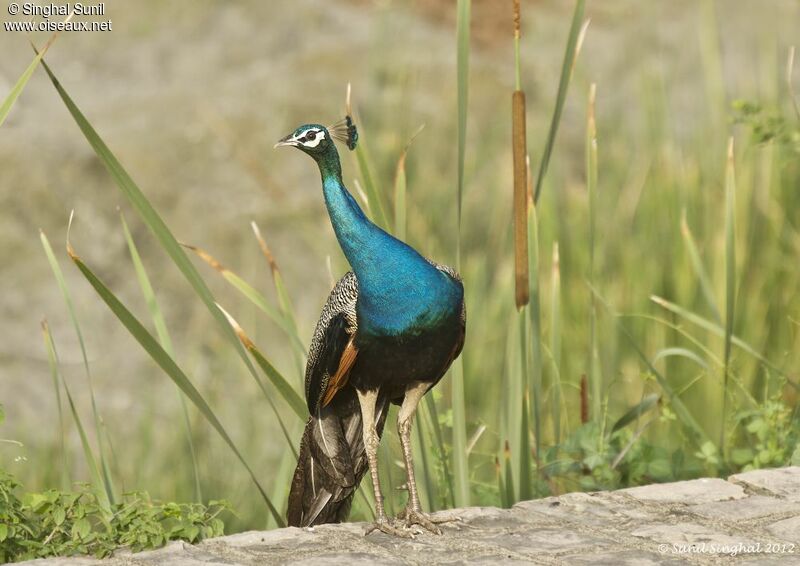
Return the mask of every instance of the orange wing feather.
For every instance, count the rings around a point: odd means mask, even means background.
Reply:
[[[330,402],[339,390],[340,390],[347,384],[350,371],[356,359],[358,351],[354,343],[354,337],[351,337],[344,350],[340,359],[339,365],[336,372],[330,379],[324,396],[321,402],[321,406],[324,407]]]

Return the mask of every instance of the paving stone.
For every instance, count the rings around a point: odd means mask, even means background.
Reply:
[[[288,544],[292,545],[308,531],[293,527],[282,529],[278,529],[270,531],[250,531],[216,538],[212,540],[230,547],[241,547]]]
[[[209,566],[223,566],[231,563],[226,559],[199,547],[182,542],[173,542],[160,549],[132,554],[128,554],[127,558],[138,565],[157,566],[161,565],[194,566],[204,565]]]
[[[97,566],[102,563],[94,558],[76,557],[62,557],[58,558],[40,559],[22,562],[22,564],[33,566]]]
[[[347,555],[345,562],[341,553],[337,552],[326,553],[290,562],[294,566],[314,566],[337,565],[346,564],[350,566],[373,566],[380,564],[389,566],[396,565],[404,565],[409,563],[404,561],[387,559],[387,556],[364,553],[351,553]]]
[[[780,564],[782,566],[800,566],[800,556],[795,555],[758,554],[760,555],[749,556],[741,558],[737,563],[738,564],[749,566],[771,566]]]
[[[800,467],[738,474],[729,480],[705,479],[632,488],[616,492],[569,494],[516,504],[512,509],[474,507],[434,514],[437,518],[458,516],[460,521],[444,524],[442,536],[424,533],[411,540],[376,533],[365,536],[366,523],[323,525],[307,529],[290,528],[261,532],[253,531],[210,539],[195,546],[176,541],[159,550],[138,553],[122,550],[109,559],[67,558],[34,561],[37,566],[159,566],[168,564],[182,566],[236,565],[251,566],[293,564],[306,565],[366,565],[377,564],[426,566],[430,564],[464,565],[529,564],[585,564],[645,566],[655,564],[726,564],[734,560],[747,565],[800,564],[800,503],[797,491],[800,484]]]
[[[502,566],[511,566],[537,564],[551,564],[553,561],[541,561],[529,558],[518,558],[508,554],[497,554],[474,557],[464,560],[442,562],[440,566]]]
[[[635,566],[678,565],[685,564],[685,561],[677,558],[668,558],[661,554],[635,550],[628,551],[614,552],[604,552],[564,557],[564,561],[570,564],[589,564],[601,566]]]
[[[779,537],[791,543],[795,543],[796,547],[795,552],[800,556],[800,514],[797,516],[779,521],[767,527],[767,529],[770,533]]]
[[[541,524],[546,521],[548,525],[570,523],[585,527],[593,527],[600,530],[632,524],[656,519],[654,513],[657,509],[646,509],[641,506],[631,505],[629,501],[606,493],[572,493],[561,496],[517,503],[511,510],[525,521]]]
[[[789,467],[772,470],[756,470],[731,476],[728,481],[744,484],[752,489],[760,492],[765,491],[778,496],[794,501],[800,502],[800,466]]]
[[[753,519],[791,512],[800,514],[800,504],[770,497],[756,495],[747,498],[693,505],[687,509],[691,512],[712,519],[734,522]]]
[[[642,501],[676,502],[687,503],[691,502],[695,503],[710,502],[742,498],[746,496],[742,487],[718,478],[704,478],[672,483],[648,485],[620,490],[620,492],[631,496]]]
[[[543,553],[562,553],[589,546],[598,549],[609,546],[613,541],[584,534],[572,529],[560,529],[536,529],[524,530],[476,537],[480,542],[501,547],[527,556],[534,557]]]

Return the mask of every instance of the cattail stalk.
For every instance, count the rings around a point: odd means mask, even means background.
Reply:
[[[520,34],[520,0],[514,0],[514,37],[515,51],[516,89],[512,95],[512,135],[514,194],[513,206],[514,226],[515,270],[515,300],[518,310],[529,303],[529,282],[527,236],[527,187],[528,169],[526,161],[527,152],[526,143],[526,125],[525,94],[521,89],[519,48]]]
[[[589,420],[589,413],[588,390],[587,378],[585,374],[582,374],[580,382],[580,412],[581,424],[586,424]]]

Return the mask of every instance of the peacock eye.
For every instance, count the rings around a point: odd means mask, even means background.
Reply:
[[[316,137],[316,132],[312,131],[311,131],[307,133],[305,137],[306,137],[308,141],[314,141]]]

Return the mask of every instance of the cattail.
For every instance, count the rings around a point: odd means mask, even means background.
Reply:
[[[526,161],[527,154],[526,141],[526,118],[525,95],[521,89],[520,80],[519,42],[520,38],[520,0],[514,0],[513,4],[514,14],[514,30],[516,81],[516,89],[512,95],[512,140],[514,191],[513,209],[514,222],[515,270],[515,300],[518,310],[529,303],[529,285],[527,227],[527,203],[528,167]]]
[[[580,382],[580,407],[581,423],[586,424],[589,420],[589,410],[588,387],[587,379],[586,374],[582,374]]]

